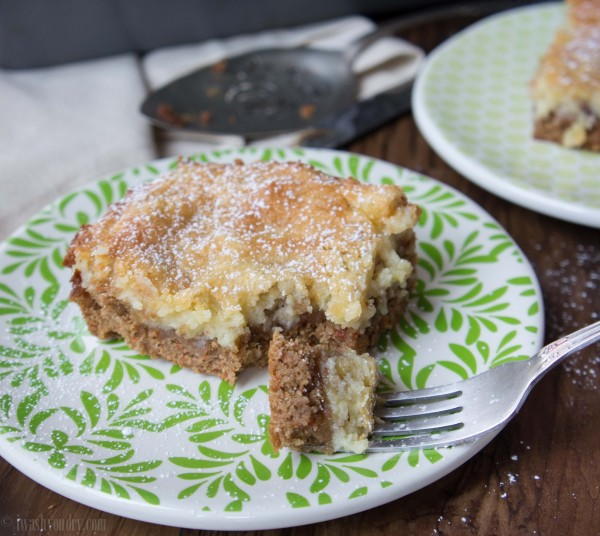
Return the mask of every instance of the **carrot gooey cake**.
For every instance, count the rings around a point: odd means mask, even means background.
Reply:
[[[542,59],[537,73],[532,83],[532,94],[535,116],[534,136],[539,139],[551,141],[570,148],[577,148],[600,151],[600,0],[568,0],[568,23],[558,30],[552,43]]]
[[[303,451],[318,451],[328,453],[339,451],[363,452],[368,446],[368,437],[372,430],[374,421],[373,412],[378,375],[375,359],[367,354],[360,355],[346,347],[333,344],[312,343],[304,338],[286,338],[276,332],[269,348],[269,399],[271,414],[269,430],[271,440],[275,448],[287,447]]]
[[[367,185],[352,179],[336,179],[302,163],[208,164],[182,161],[175,169],[155,181],[136,187],[121,201],[112,205],[97,223],[83,226],[70,245],[64,264],[73,268],[71,299],[78,303],[91,332],[101,338],[123,337],[135,350],[234,382],[239,371],[250,365],[266,366],[268,347],[274,328],[281,328],[286,337],[309,335],[319,342],[335,341],[359,352],[366,350],[403,310],[415,277],[414,227],[419,215],[418,207],[408,203],[401,188],[391,185]]]

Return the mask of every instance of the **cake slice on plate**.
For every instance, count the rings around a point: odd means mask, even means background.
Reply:
[[[266,366],[269,342],[276,327],[287,337],[311,337],[319,343],[342,345],[362,353],[401,315],[415,280],[415,239],[413,228],[419,218],[419,207],[408,203],[401,188],[393,185],[368,185],[353,179],[337,179],[299,162],[211,164],[185,161],[159,179],[133,189],[96,223],[82,227],[68,249],[64,264],[73,268],[71,299],[78,303],[91,332],[101,338],[122,337],[135,350],[234,382],[239,371],[250,365]]]
[[[600,0],[568,0],[568,21],[557,33],[550,47],[542,59],[531,88],[534,105],[534,138],[555,142],[569,148],[577,148],[600,152]]]

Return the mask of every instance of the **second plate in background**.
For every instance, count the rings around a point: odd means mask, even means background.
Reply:
[[[492,16],[468,28],[446,42],[431,54],[416,84],[413,96],[413,107],[417,123],[423,135],[432,146],[449,164],[478,185],[510,201],[554,217],[600,228],[600,155],[585,151],[569,150],[555,144],[533,140],[532,135],[532,117],[529,84],[535,73],[540,59],[551,41],[556,30],[564,22],[564,10],[561,4],[553,3],[515,9]]]

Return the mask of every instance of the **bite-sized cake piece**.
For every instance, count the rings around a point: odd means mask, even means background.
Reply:
[[[352,179],[336,179],[302,163],[208,164],[182,161],[174,170],[129,192],[124,200],[113,205],[97,223],[83,226],[72,242],[64,263],[74,268],[72,300],[79,304],[91,332],[102,338],[122,336],[135,350],[234,382],[238,371],[249,365],[266,366],[268,345],[274,327],[282,327],[288,335],[308,333],[322,340],[338,340],[362,352],[401,315],[414,279],[415,249],[413,229],[419,215],[418,207],[408,203],[400,187],[389,185],[367,185]]]
[[[378,379],[377,367],[374,358],[366,354],[360,355],[345,346],[316,343],[307,337],[287,338],[276,331],[269,348],[269,399],[271,414],[269,429],[271,441],[275,448],[286,447],[303,451],[316,451],[328,453],[339,451],[362,452],[368,447],[368,437],[373,427],[374,392]]]
[[[535,78],[532,82],[532,94],[535,118],[534,136],[539,139],[552,141],[567,147],[600,151],[600,0],[571,0],[567,2],[569,11],[567,24],[558,31],[553,42],[543,58]]]

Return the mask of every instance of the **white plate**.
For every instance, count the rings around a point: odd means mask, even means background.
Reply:
[[[484,188],[512,202],[554,217],[600,228],[600,155],[587,151],[570,150],[548,142],[537,141],[532,138],[533,121],[529,93],[529,82],[533,77],[540,59],[564,18],[563,5],[552,3],[519,8],[495,15],[476,23],[439,46],[429,57],[416,83],[413,95],[413,108],[417,124],[423,135],[440,156],[467,178]]]
[[[266,371],[247,371],[233,389],[224,382],[136,354],[121,342],[101,342],[87,332],[78,308],[67,300],[70,275],[60,260],[79,225],[95,219],[131,186],[150,179],[177,164],[167,159],[124,171],[75,191],[43,210],[0,247],[0,455],[37,482],[72,499],[111,513],[157,523],[201,529],[256,530],[312,523],[361,511],[409,494],[450,472],[480,450],[491,437],[456,448],[358,456],[303,455],[285,450],[274,454],[264,432],[268,416]],[[331,173],[377,183],[399,183],[424,210],[418,229],[420,260],[418,293],[405,317],[378,352],[381,369],[401,390],[455,381],[504,362],[532,355],[542,342],[542,300],[535,273],[515,243],[489,215],[463,195],[437,181],[375,159],[331,150],[246,149],[198,155],[197,159],[221,162],[265,160],[303,160]]]

